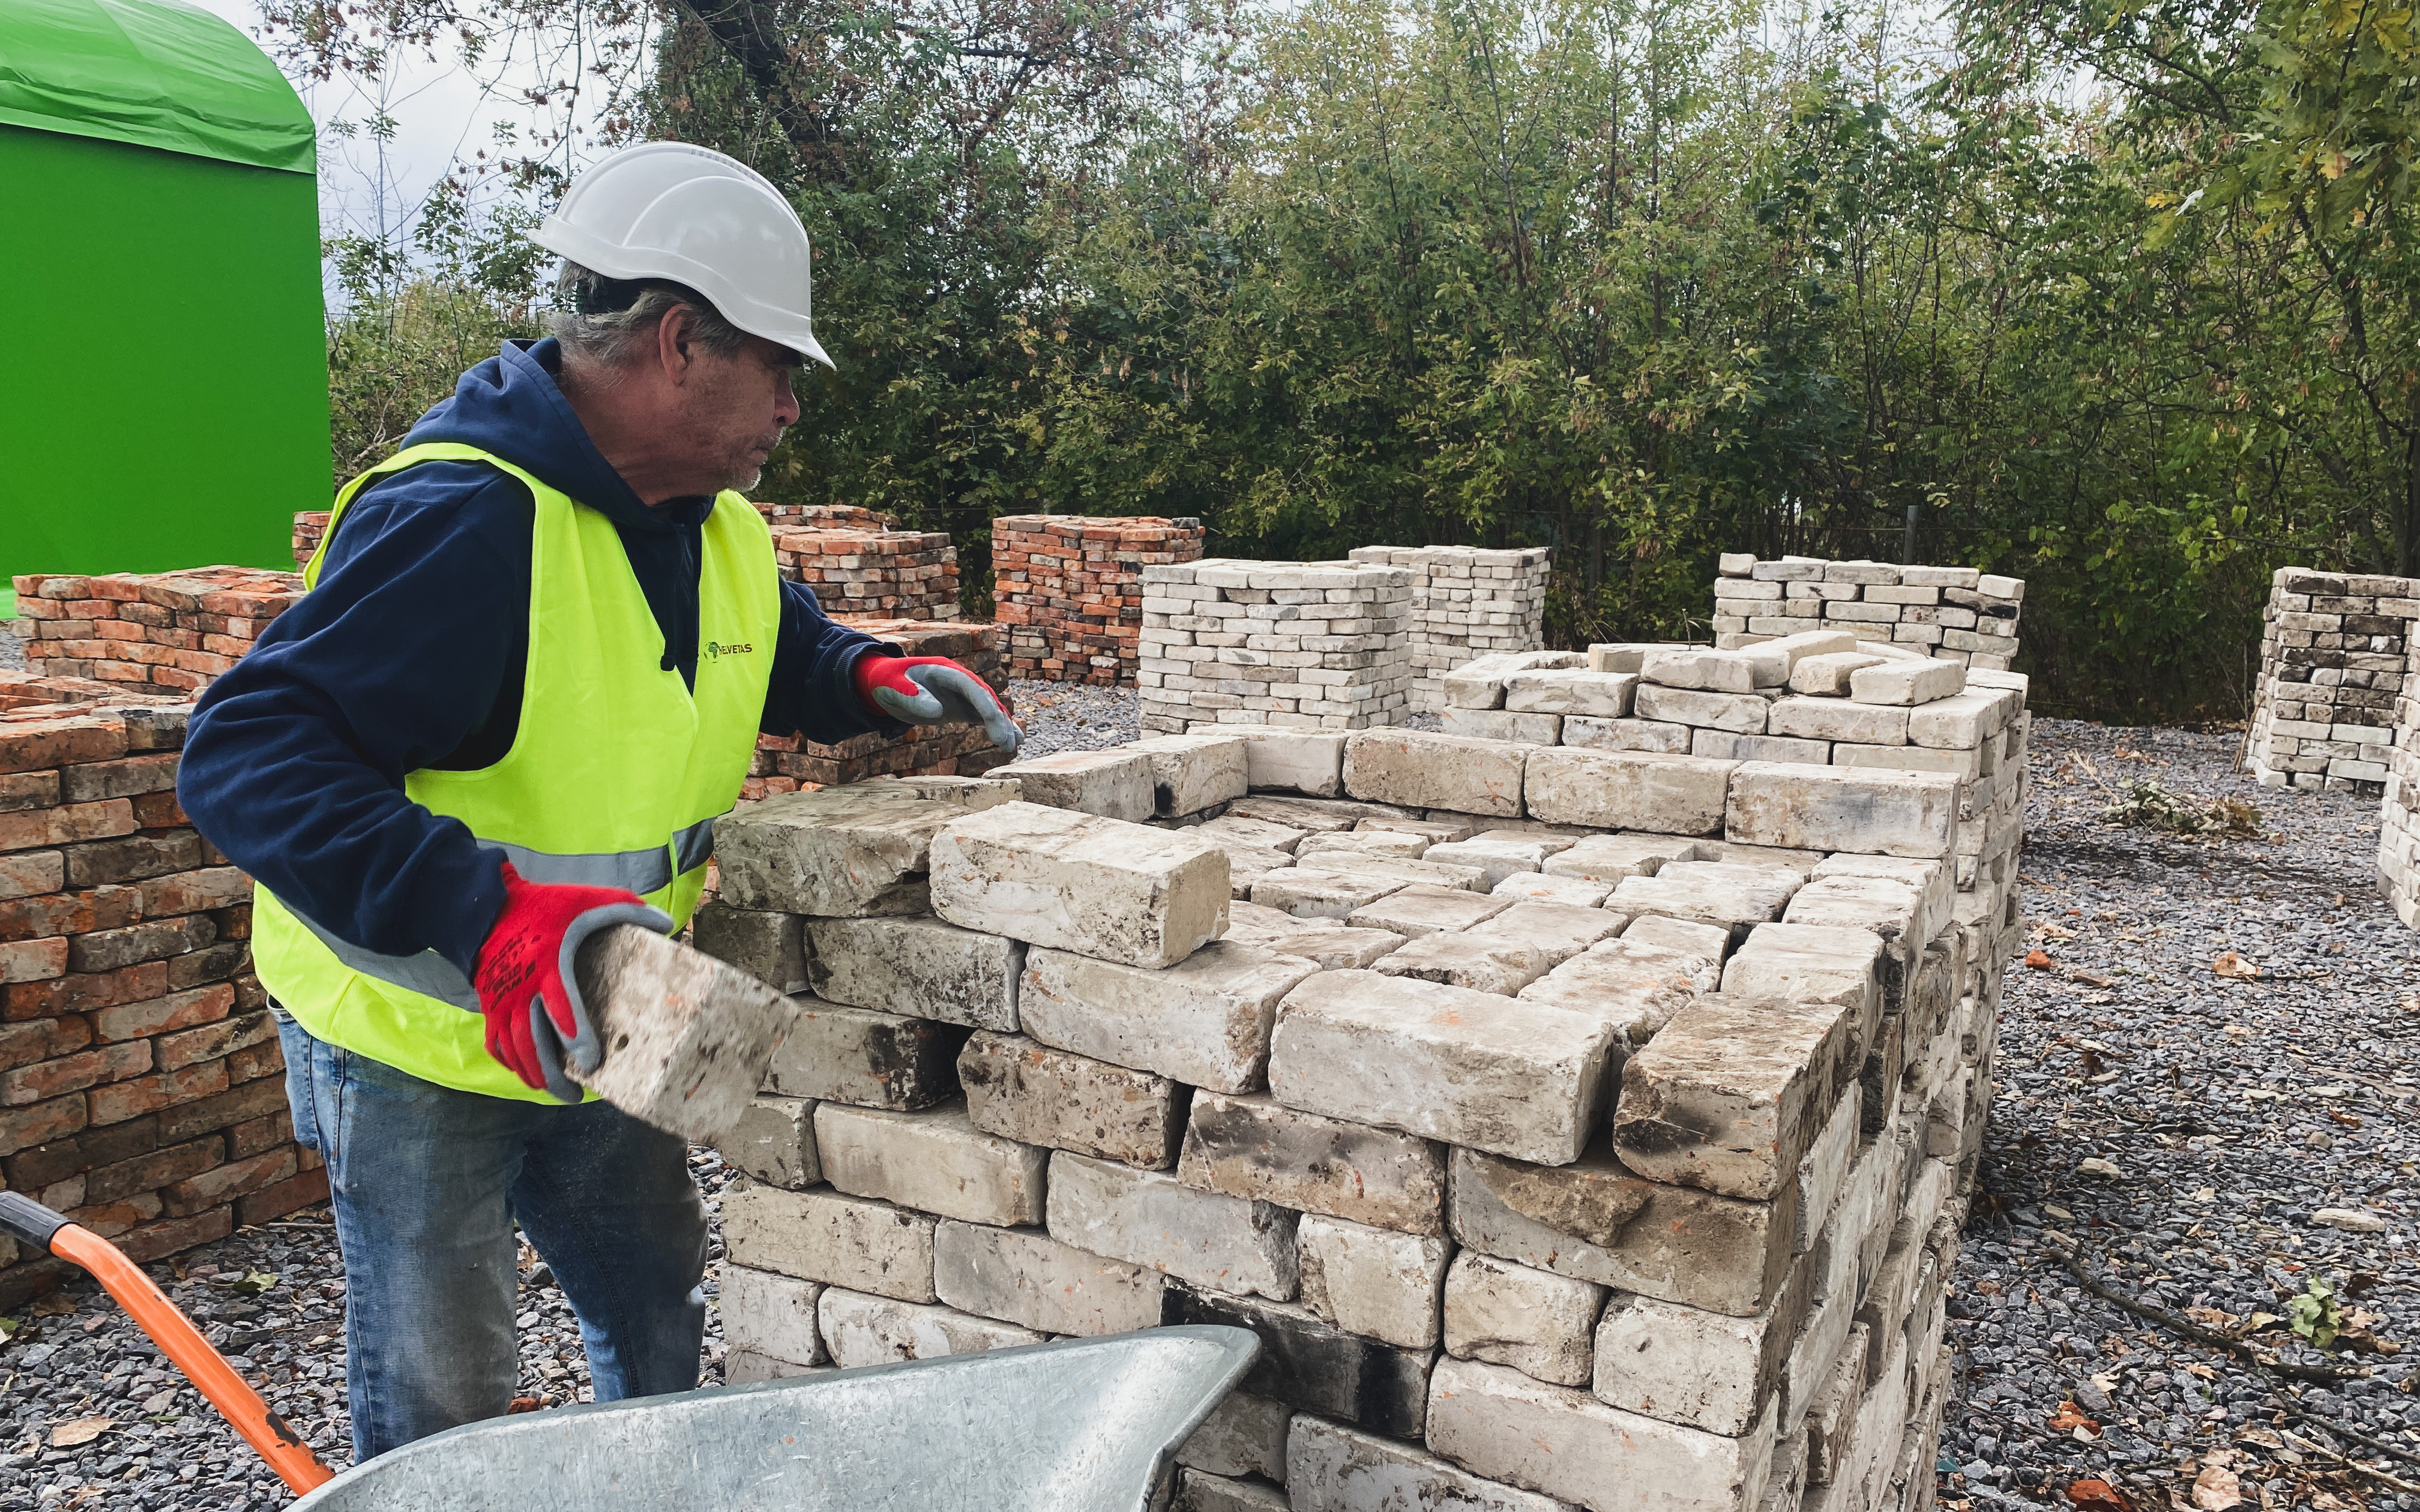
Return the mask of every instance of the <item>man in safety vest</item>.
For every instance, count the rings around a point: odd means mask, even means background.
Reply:
[[[326,1159],[346,1268],[349,1393],[356,1460],[507,1409],[516,1388],[516,1226],[547,1261],[579,1316],[597,1400],[689,1389],[698,1377],[707,1226],[681,1141],[582,1096],[564,1072],[597,1054],[568,962],[585,933],[621,918],[677,929],[699,899],[715,819],[736,801],[760,731],[830,742],[910,723],[980,720],[1010,750],[1017,730],[979,678],[949,660],[914,657],[826,619],[808,588],[781,581],[767,524],[742,495],[799,411],[793,370],[826,357],[810,326],[810,244],[798,218],[768,181],[719,152],[652,143],[606,159],[573,184],[535,239],[565,258],[551,340],[510,343],[414,425],[402,451],[341,490],[305,595],[199,703],[183,760],[179,797],[200,830],[257,881],[252,949],[279,1019],[296,1137]]]

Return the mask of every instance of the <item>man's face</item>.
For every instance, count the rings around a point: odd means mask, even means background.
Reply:
[[[680,386],[678,431],[701,479],[710,481],[712,490],[753,488],[771,452],[800,412],[792,381],[802,361],[787,348],[750,334],[737,353],[720,358],[692,344],[693,362],[688,381]]]

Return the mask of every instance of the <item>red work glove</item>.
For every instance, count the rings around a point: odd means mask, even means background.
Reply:
[[[484,1018],[486,1050],[533,1088],[546,1090],[566,1103],[578,1103],[584,1094],[566,1072],[566,1060],[583,1073],[594,1072],[602,1061],[602,1041],[582,1001],[573,964],[578,948],[598,929],[626,921],[668,933],[675,927],[671,917],[621,888],[529,883],[508,862],[501,868],[507,899],[478,955],[473,979]]]
[[[1005,753],[1014,754],[1021,741],[1021,733],[987,685],[971,671],[945,657],[897,657],[871,653],[861,656],[852,669],[852,680],[860,699],[873,711],[915,725],[982,722],[992,743]]]

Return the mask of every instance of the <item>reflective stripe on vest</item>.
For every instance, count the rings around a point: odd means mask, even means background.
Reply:
[[[528,881],[626,888],[685,922],[702,891],[716,820],[737,798],[753,755],[782,618],[779,571],[763,517],[737,494],[720,495],[700,533],[698,638],[716,646],[689,683],[664,657],[665,641],[612,521],[499,457],[447,442],[411,448],[340,491],[320,551],[337,535],[349,502],[372,478],[430,460],[481,463],[522,482],[534,499],[528,647],[519,726],[511,748],[489,767],[467,771],[424,768],[406,775],[405,794],[430,811],[460,821],[482,846],[501,851]],[[314,1036],[442,1086],[502,1097],[550,1103],[487,1055],[475,992],[458,966],[432,951],[391,957],[342,940],[264,888],[256,893],[254,949],[260,980]],[[305,572],[316,585],[318,557]]]

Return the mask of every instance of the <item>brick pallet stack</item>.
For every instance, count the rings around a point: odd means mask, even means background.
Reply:
[[[1209,559],[1193,563],[1146,566],[1138,672],[1142,729],[1172,733],[1211,725],[1358,729],[1399,723],[1407,711],[1413,593],[1409,569],[1357,562],[1283,563]]]
[[[2394,707],[2404,682],[2410,624],[2420,617],[2420,580],[2284,568],[2275,572],[2267,606],[2245,767],[2265,786],[2343,792],[2367,797],[2384,795],[2391,754],[2400,743]]]
[[[1176,1323],[1233,1323],[1262,1338],[1261,1361],[1180,1454],[1173,1504],[1187,1512],[1482,1507],[1507,1512],[1916,1508],[1928,1504],[1945,1394],[1944,1299],[1989,1099],[2002,964],[2016,935],[2014,877],[1951,886],[1962,775],[1553,748],[1402,731],[1180,734],[1019,764],[971,782],[878,784],[768,800],[720,831],[723,898],[699,918],[700,944],[800,997],[801,1016],[755,1102],[720,1146],[752,1178],[725,1197],[722,1307],[734,1381]]]
[[[1544,548],[1494,549],[1453,546],[1357,548],[1348,554],[1353,560],[1404,568],[1412,574],[1413,602],[1410,656],[1414,672],[1408,705],[1410,712],[1432,712],[1443,706],[1441,680],[1444,672],[1481,656],[1532,651],[1543,645],[1543,626],[1551,553]]]
[[[992,525],[995,616],[1009,631],[1010,674],[1017,679],[1131,685],[1137,669],[1142,616],[1142,571],[1146,566],[1196,563],[1202,556],[1204,532],[1198,519],[1035,515],[995,518]]]
[[[1592,645],[1588,669],[1569,667],[1573,654],[1547,653],[1483,659],[1449,674],[1442,728],[1451,733],[1540,744],[1868,768],[1951,772],[1965,779],[1955,854],[1960,887],[1969,886],[1978,870],[2007,871],[2022,841],[2028,724],[2025,674],[1955,666],[1894,647],[1857,641],[1844,629],[1806,632],[1730,652],[1681,645]]]
[[[249,962],[251,885],[188,825],[173,793],[187,705],[93,700],[88,685],[55,688],[70,702],[35,703],[42,679],[9,678],[0,697],[14,705],[0,713],[0,1171],[8,1186],[61,1211],[141,1259],[151,1259],[324,1199],[328,1188],[318,1157],[292,1142],[275,1029]],[[13,1307],[65,1273],[60,1262],[26,1259],[0,1239],[0,1307]]]
[[[1933,658],[2005,671],[2016,657],[2024,580],[1962,568],[1902,566],[1861,561],[1835,562],[1797,557],[1761,562],[1749,553],[1728,553],[1720,556],[1714,621],[1716,646],[1728,649],[1816,627],[1851,629],[1859,640],[1909,647]]]
[[[324,537],[331,511],[296,512],[292,525],[292,555],[298,572],[307,564]]]
[[[896,738],[870,733],[828,746],[793,736],[762,735],[742,793],[743,802],[813,786],[853,782],[878,776],[975,775],[1007,760],[978,724],[911,728]],[[945,656],[976,671],[1008,704],[1000,626],[985,624],[851,618],[847,625],[902,647],[909,656]]]
[[[811,585],[826,613],[835,616],[865,616],[921,621],[954,620],[959,614],[957,555],[946,532],[904,531],[866,525],[824,526],[798,529],[776,525],[773,541],[783,578]]]
[[[230,566],[219,566],[160,574],[26,575],[14,579],[28,668],[37,672],[108,683],[141,691],[192,694],[235,664],[271,621],[299,599],[304,590],[299,574]]]

